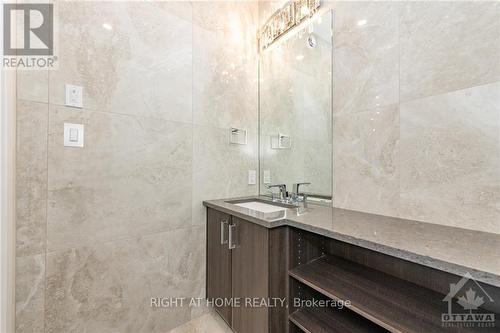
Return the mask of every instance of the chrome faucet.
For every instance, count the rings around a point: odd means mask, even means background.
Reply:
[[[299,189],[301,185],[309,185],[312,183],[308,182],[303,182],[299,183],[293,184],[293,192],[298,195],[304,193],[300,193],[300,190]]]
[[[297,183],[293,185],[293,196],[297,204],[300,204],[298,203],[302,202],[304,210],[308,208],[307,199],[307,194],[305,193],[301,193],[300,190],[300,186],[303,185],[309,185],[312,183],[308,182],[304,182],[300,183]]]
[[[287,199],[287,195],[286,184],[276,184],[274,185],[266,185],[266,188],[271,191],[272,188],[279,188],[279,200],[284,201]],[[273,202],[276,198],[274,196],[274,192],[273,195]]]

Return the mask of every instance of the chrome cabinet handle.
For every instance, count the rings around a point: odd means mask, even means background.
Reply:
[[[236,244],[234,241],[234,230],[236,230],[236,224],[233,224],[229,225],[229,235],[228,248],[230,249],[234,249],[236,248]]]
[[[228,224],[228,220],[226,219],[222,219],[220,222],[220,241],[221,245],[223,245],[228,243],[228,241],[225,237],[225,226],[229,225]]]

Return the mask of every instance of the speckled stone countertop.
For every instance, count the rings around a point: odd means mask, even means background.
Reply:
[[[416,263],[462,276],[469,272],[474,279],[500,288],[500,234],[482,232],[415,221],[311,204],[306,214],[298,214],[297,209],[287,209],[283,211],[272,213],[261,213],[226,202],[251,199],[247,197],[219,200],[204,201],[204,205],[263,226],[270,228],[286,225],[319,234],[341,241],[379,252]],[[266,197],[251,197],[260,200],[270,200]]]

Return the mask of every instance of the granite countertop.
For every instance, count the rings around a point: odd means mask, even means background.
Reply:
[[[204,205],[269,228],[286,225],[319,234],[348,243],[461,276],[470,273],[474,279],[500,288],[500,234],[489,233],[409,220],[342,209],[310,204],[306,214],[298,214],[297,209],[287,209],[283,211],[272,213],[262,213],[228,203],[227,201],[254,199],[263,200],[270,200],[266,197],[247,197],[228,199],[203,201]]]

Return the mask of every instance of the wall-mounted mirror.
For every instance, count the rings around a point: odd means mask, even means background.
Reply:
[[[313,18],[303,26],[291,31],[260,54],[259,82],[260,106],[260,169],[261,175],[260,194],[269,195],[266,185],[284,183],[290,191],[294,183],[308,182],[312,184],[301,189],[311,196],[331,199],[332,193],[333,174],[332,167],[332,75],[333,58],[332,45],[332,33],[333,15],[331,10]]]

